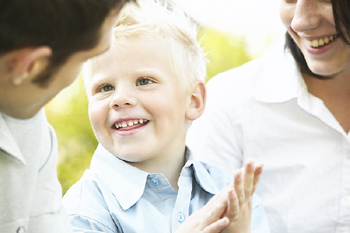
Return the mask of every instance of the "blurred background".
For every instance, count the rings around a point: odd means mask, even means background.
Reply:
[[[208,54],[210,63],[207,69],[207,80],[219,73],[241,65],[251,60],[260,56],[267,48],[283,36],[284,31],[279,19],[278,9],[280,0],[177,0],[183,7],[201,26],[199,33],[198,38],[203,38],[202,46]],[[89,120],[87,110],[87,100],[80,76],[72,85],[64,90],[49,103],[46,107],[47,116],[49,121],[56,131],[59,145],[58,166],[58,176],[62,186],[64,194],[71,185],[78,181],[83,174],[85,170],[89,168],[91,158],[97,145]]]

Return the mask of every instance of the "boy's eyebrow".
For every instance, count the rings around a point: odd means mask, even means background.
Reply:
[[[95,86],[96,85],[100,85],[102,81],[103,82],[107,82],[106,81],[108,82],[109,78],[111,78],[111,77],[104,75],[106,74],[97,73],[97,74],[95,73],[91,79],[89,83],[91,87]]]

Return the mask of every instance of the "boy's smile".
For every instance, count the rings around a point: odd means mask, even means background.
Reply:
[[[115,123],[112,127],[112,128],[116,128],[118,130],[123,131],[132,130],[132,129],[140,127],[148,123],[148,120],[142,119],[136,119],[132,120],[121,120]]]
[[[119,158],[136,166],[141,162],[145,170],[145,164],[160,164],[171,161],[171,157],[183,155],[185,147],[185,138],[187,129],[190,121],[186,118],[186,112],[191,101],[191,94],[183,88],[177,75],[174,71],[171,54],[168,44],[169,38],[164,38],[160,36],[142,36],[127,39],[121,47],[112,49],[100,57],[91,78],[86,85],[89,97],[89,114],[93,129],[98,140],[104,147]]]
[[[147,124],[151,121],[144,119],[121,119],[112,125],[112,130],[116,130],[119,132],[115,132],[121,136],[129,136],[133,134],[138,132],[140,130]]]

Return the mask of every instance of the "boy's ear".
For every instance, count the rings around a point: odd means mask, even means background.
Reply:
[[[189,120],[194,120],[201,116],[204,111],[205,107],[206,99],[206,88],[204,83],[200,81],[194,87],[192,91],[191,100],[191,101],[186,112],[186,118]]]
[[[11,82],[15,85],[20,85],[27,80],[37,75],[46,68],[47,64],[47,57],[51,56],[52,52],[51,48],[47,46],[39,46],[41,47],[30,48],[26,48],[16,51],[13,55],[10,64],[10,68],[13,73],[11,76]]]

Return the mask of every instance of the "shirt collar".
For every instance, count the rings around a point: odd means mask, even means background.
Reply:
[[[135,204],[143,195],[149,173],[146,172],[132,166],[121,160],[112,154],[100,144],[98,145],[91,162],[90,168],[96,175],[100,183],[104,183],[111,191],[116,198],[123,209],[126,210]],[[198,161],[193,160],[190,150],[186,147],[185,154],[185,160],[186,162],[181,174],[182,175],[194,171],[194,175],[197,182],[207,193],[215,194],[219,192],[218,186],[210,175],[210,173],[203,163]]]
[[[8,154],[9,155],[17,159],[26,166],[26,162],[14,138],[13,138],[11,133],[7,127],[7,126],[4,119],[3,118],[1,113],[0,116],[0,150],[2,150]]]
[[[24,165],[26,165],[27,164],[24,156],[19,146],[10,130],[8,126],[7,121],[26,122],[30,123],[35,125],[35,122],[40,121],[44,118],[46,121],[46,117],[44,109],[41,109],[38,113],[31,118],[27,119],[20,119],[14,118],[5,114],[1,112],[0,113],[0,150],[4,151],[9,155],[13,157],[19,161]]]
[[[253,94],[256,100],[265,103],[282,103],[296,98],[299,106],[307,112],[318,118],[333,128],[346,136],[348,135],[342,128],[332,114],[325,106],[322,100],[309,93],[307,86],[297,65],[290,51],[283,48],[284,44],[284,39],[278,43],[269,51],[259,59],[263,68],[254,88]]]
[[[112,154],[108,151],[101,145],[99,145],[96,150],[92,159],[91,163],[90,168],[96,175],[96,176],[102,180],[102,183],[106,184],[118,201],[123,209],[126,210],[132,206],[140,199],[144,192],[145,186],[147,179],[148,173],[141,170],[132,166],[121,160]]]
[[[284,46],[284,40],[281,40],[264,55],[259,59],[262,64],[262,70],[258,80],[255,85],[254,94],[255,99],[262,102],[271,103],[280,103],[285,102],[298,97],[300,95],[301,89],[306,89],[300,70],[297,65],[294,59],[289,50],[283,48]]]
[[[188,159],[182,171],[182,173],[186,172],[186,170],[191,170],[191,172],[193,171],[195,179],[198,184],[203,190],[214,195],[218,193],[219,191],[218,185],[214,180],[211,174],[210,173],[210,168],[205,164],[199,161],[195,160],[193,160],[193,156],[188,148],[186,148],[186,156]]]

